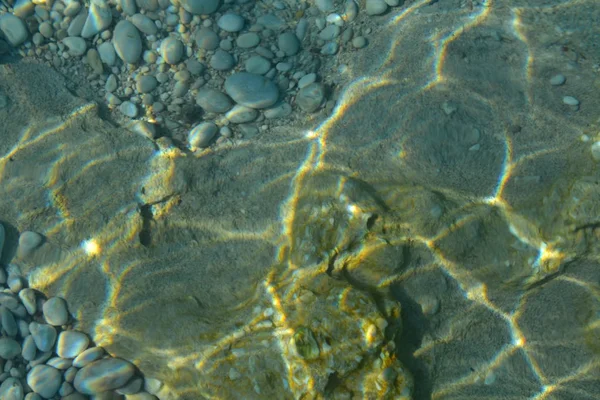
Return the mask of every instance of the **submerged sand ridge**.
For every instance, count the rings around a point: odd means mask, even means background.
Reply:
[[[520,10],[520,31],[506,23],[508,10],[494,4],[481,15],[438,13],[427,7],[390,25],[365,58],[348,63],[350,83],[332,116],[309,132],[303,127],[284,127],[233,147],[197,155],[125,132],[99,119],[95,107],[72,96],[61,87],[61,79],[42,66],[23,64],[2,67],[0,87],[10,101],[1,118],[11,123],[2,126],[2,223],[9,226],[4,259],[20,264],[34,288],[66,298],[81,327],[110,352],[134,362],[146,376],[161,379],[172,398],[297,398],[301,396],[452,398],[504,396],[566,398],[573,393],[591,398],[598,394],[597,335],[597,238],[595,204],[598,171],[590,150],[599,128],[590,86],[599,54],[587,52],[576,62],[555,43],[563,39],[554,29],[544,37],[533,35],[527,24],[535,13],[539,27],[562,21],[544,8]],[[28,260],[12,259],[17,230],[42,232],[48,241]],[[93,257],[78,246],[89,238],[98,242],[101,251]],[[553,86],[549,81],[559,71],[567,76],[566,86]],[[573,92],[581,102],[576,110],[561,99]],[[63,102],[39,101],[50,91]]]

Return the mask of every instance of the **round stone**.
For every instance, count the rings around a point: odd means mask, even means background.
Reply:
[[[59,326],[63,325],[67,323],[68,319],[67,305],[64,299],[57,297],[52,297],[46,301],[43,305],[43,314],[45,319],[48,324],[55,326]]]
[[[21,45],[28,37],[28,32],[24,22],[21,19],[10,13],[6,13],[0,17],[0,30],[4,35],[7,41],[14,47]]]
[[[180,40],[173,36],[170,36],[162,41],[160,49],[161,55],[165,61],[169,64],[173,65],[179,63],[183,55],[184,50],[184,46]]]
[[[244,26],[244,20],[241,16],[232,13],[228,13],[223,15],[218,19],[217,24],[221,29],[227,32],[238,32],[242,30]]]
[[[202,15],[211,14],[215,12],[219,8],[220,4],[220,0],[181,0],[180,2],[183,8],[187,11],[192,14]]]
[[[360,36],[353,38],[352,43],[353,47],[358,49],[363,48],[367,45],[367,41],[365,37],[361,36]]]
[[[136,26],[138,30],[147,35],[154,35],[157,33],[158,29],[156,25],[152,19],[143,14],[138,13],[131,16],[131,22]]]
[[[81,368],[99,359],[105,355],[103,348],[99,347],[93,347],[84,351],[76,357],[73,361],[73,366],[77,368]]]
[[[20,291],[18,295],[22,303],[26,309],[29,314],[32,315],[36,313],[37,307],[35,292],[32,288],[25,288]]]
[[[54,397],[57,393],[62,382],[62,379],[60,371],[50,366],[41,364],[42,365],[37,365],[32,368],[27,375],[27,383],[34,391],[44,398],[49,399]]]
[[[109,66],[113,66],[116,61],[116,53],[113,44],[110,42],[104,42],[98,46],[97,49],[100,56],[101,61]]]
[[[366,11],[368,15],[379,15],[384,13],[387,11],[388,7],[384,0],[366,0]]]
[[[191,147],[198,148],[203,148],[208,146],[218,131],[217,125],[212,122],[202,122],[194,127],[189,133],[188,138],[188,142]]]
[[[22,385],[18,379],[13,377],[8,377],[0,386],[0,399],[11,400],[22,400],[24,397],[24,391]]]
[[[78,57],[84,55],[87,49],[87,45],[86,42],[83,38],[79,37],[65,37],[62,41],[68,48],[68,53],[72,56]]]
[[[579,100],[572,96],[564,96],[563,99],[563,103],[567,105],[573,106],[577,106],[580,104]]]
[[[195,32],[194,38],[196,43],[199,48],[207,50],[213,50],[218,48],[220,40],[216,32],[209,28],[202,28]]]
[[[317,77],[315,73],[309,73],[300,78],[298,82],[298,88],[301,89],[315,82]]]
[[[226,112],[232,108],[233,103],[229,97],[225,94],[215,89],[211,88],[201,88],[198,92],[196,99],[197,104],[203,109],[208,112],[221,113]]]
[[[111,390],[117,389],[125,385],[134,374],[135,370],[134,366],[130,363],[124,360],[117,358],[106,358],[90,363],[77,372],[74,382],[74,386],[76,390],[83,394],[92,395]]]
[[[54,32],[52,25],[47,20],[39,25],[38,31],[46,38],[51,38]]]
[[[137,116],[138,112],[137,106],[133,103],[128,101],[124,101],[119,107],[119,109],[123,115],[127,116],[131,118],[135,118]]]
[[[223,71],[232,69],[235,64],[235,60],[231,54],[223,50],[217,49],[213,55],[210,60],[210,66],[217,70]]]
[[[40,324],[36,322],[31,322],[29,325],[29,330],[31,334],[38,349],[43,352],[50,351],[53,347],[56,341],[57,335],[56,329],[53,326],[45,324]]]
[[[596,141],[598,142],[594,142],[591,146],[591,151],[593,159],[597,162],[600,162],[600,141]]]
[[[59,357],[66,358],[75,358],[86,349],[89,344],[89,339],[87,335],[81,332],[77,331],[68,330],[60,333],[57,344],[57,353]]]
[[[271,68],[271,64],[269,60],[261,56],[255,55],[246,60],[245,65],[246,71],[250,73],[262,75],[266,74]]]
[[[307,112],[314,112],[319,108],[323,101],[325,95],[324,92],[324,88],[321,84],[317,83],[312,83],[299,91],[296,97],[296,104],[303,110]]]
[[[300,42],[294,33],[290,32],[285,32],[278,36],[278,45],[279,49],[285,53],[285,55],[290,56],[297,54],[300,48]]]
[[[15,340],[11,338],[5,337],[0,337],[0,357],[6,360],[12,359],[21,353],[21,347],[19,343]]]
[[[142,41],[138,29],[130,22],[126,20],[121,20],[114,29],[114,33],[113,42],[116,53],[123,61],[130,64],[134,64],[139,60],[142,53]]]
[[[88,39],[93,37],[93,36],[106,29],[112,24],[112,10],[104,0],[90,0],[90,6],[87,18],[81,32],[81,37]]]
[[[258,111],[255,109],[240,105],[235,105],[226,115],[227,119],[231,122],[237,124],[246,123],[254,121],[258,116]]]
[[[261,75],[245,72],[241,72],[229,76],[226,80],[224,85],[226,93],[237,103],[248,107],[260,109],[267,108],[276,103],[279,96],[277,85],[270,80]]]
[[[260,37],[254,32],[247,32],[249,33],[244,33],[238,36],[237,40],[236,38],[236,43],[238,47],[243,48],[251,48],[257,46],[260,42]]]
[[[25,231],[19,237],[17,252],[17,254],[20,258],[28,256],[32,254],[34,250],[38,248],[42,243],[43,239],[42,235],[35,232]]]
[[[148,93],[152,91],[157,87],[158,83],[155,77],[151,75],[140,75],[136,80],[136,90],[141,93]]]
[[[550,84],[554,86],[559,86],[565,83],[566,81],[566,77],[562,74],[556,74],[558,75],[554,75],[550,80]]]

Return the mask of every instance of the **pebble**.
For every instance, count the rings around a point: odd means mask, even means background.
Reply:
[[[220,5],[220,0],[181,0],[180,3],[185,10],[192,14],[201,15],[205,15],[214,13],[218,9]]]
[[[148,93],[153,91],[157,86],[158,82],[154,76],[150,75],[140,75],[136,80],[136,90],[140,93]]]
[[[593,158],[596,162],[600,162],[600,141],[596,141],[598,142],[594,142],[591,146],[591,153]]]
[[[319,109],[323,101],[325,96],[324,89],[323,85],[317,83],[313,83],[299,90],[299,91],[296,97],[296,104],[304,111],[309,112],[313,112]]]
[[[0,337],[0,357],[4,359],[9,360],[14,358],[21,353],[21,347],[19,343],[15,340],[11,338],[5,337]]]
[[[28,32],[24,22],[18,17],[9,13],[0,16],[0,30],[4,35],[5,39],[14,47],[16,47],[20,45],[27,40],[28,36]]]
[[[559,86],[565,83],[566,81],[566,77],[562,74],[555,74],[550,80],[550,84],[554,86]]]
[[[73,19],[69,25],[67,32],[69,36],[80,36],[84,25],[86,21],[87,17],[86,14],[80,14],[74,18]]]
[[[238,47],[246,49],[246,48],[250,48],[255,47],[260,43],[260,38],[257,33],[251,32],[247,32],[249,33],[244,33],[239,36],[236,40],[236,43]]]
[[[27,382],[33,391],[37,393],[44,398],[49,399],[56,395],[62,382],[61,373],[57,369],[47,365],[36,365],[31,369],[27,375]]]
[[[35,232],[25,231],[19,237],[17,252],[18,257],[21,258],[30,256],[33,252],[36,249],[42,244],[43,238],[41,235]]]
[[[114,29],[113,45],[117,55],[125,62],[131,64],[135,64],[139,59],[142,53],[142,43],[141,38],[137,29],[132,23],[126,20],[121,20]]]
[[[63,39],[62,42],[64,44],[68,47],[68,52],[71,56],[78,57],[84,55],[87,49],[87,45],[85,40],[83,38],[70,36]]]
[[[277,102],[279,95],[279,91],[277,85],[270,80],[261,75],[245,72],[241,72],[228,76],[224,85],[226,93],[237,103],[248,107],[260,109],[269,107]]]
[[[150,18],[143,14],[137,13],[132,16],[130,20],[136,27],[139,31],[147,35],[155,35],[158,31],[156,24]]]
[[[59,357],[72,359],[76,357],[80,354],[85,350],[86,350],[90,342],[88,336],[81,332],[67,330],[69,331],[64,331],[59,334],[58,339],[56,351]]]
[[[292,112],[292,107],[287,103],[284,102],[276,106],[265,110],[264,113],[265,118],[269,119],[273,119],[282,118],[289,116]]]
[[[236,14],[231,13],[227,13],[218,18],[217,24],[221,29],[227,32],[231,32],[232,33],[241,31],[243,29],[245,21],[242,17]]]
[[[334,10],[335,9],[335,5],[333,0],[316,0],[315,3],[316,7],[323,13],[326,13]]]
[[[255,74],[263,75],[267,73],[271,67],[270,61],[263,57],[258,55],[255,55],[246,60],[245,64],[245,68],[247,72]]]
[[[112,22],[112,12],[110,8],[104,0],[91,0],[87,18],[81,32],[81,36],[84,38],[90,38],[109,27]]]
[[[223,50],[217,49],[213,55],[210,60],[210,66],[215,69],[220,71],[224,71],[232,69],[234,67],[235,63],[234,57],[229,53]]]
[[[199,48],[207,50],[214,50],[218,48],[220,39],[216,32],[209,28],[202,28],[197,30],[194,37],[196,43]]]
[[[95,361],[87,365],[77,372],[74,382],[74,386],[77,391],[84,394],[91,395],[119,388],[127,383],[134,374],[135,370],[132,364],[124,360],[117,358],[107,358]]]
[[[73,361],[73,367],[81,368],[99,359],[105,355],[103,348],[99,347],[92,347],[79,354]]]
[[[577,106],[580,104],[579,100],[572,96],[564,96],[563,99],[563,103],[570,106]]]
[[[261,15],[257,18],[257,23],[263,26],[268,29],[270,29],[274,31],[278,31],[282,29],[286,26],[286,22],[274,14],[270,13],[265,14]]]
[[[301,77],[298,82],[298,88],[301,89],[311,84],[316,81],[316,77],[317,77],[315,73],[310,73]]]
[[[344,12],[345,18],[347,22],[351,22],[355,20],[358,14],[358,7],[355,1],[353,0],[346,0],[344,8]]]
[[[68,320],[68,316],[67,305],[64,299],[57,297],[52,297],[46,301],[43,305],[42,309],[44,317],[47,323],[54,326],[61,326],[66,324]]]
[[[323,29],[318,35],[319,38],[326,41],[331,40],[336,38],[340,35],[341,31],[340,27],[336,25],[329,25]]]
[[[39,25],[38,31],[39,31],[41,35],[48,39],[51,38],[54,33],[54,30],[50,22],[46,21]]]
[[[255,109],[240,105],[235,105],[231,110],[226,113],[226,116],[229,121],[236,124],[252,122],[258,117],[258,111]]]
[[[37,347],[40,351],[45,352],[50,351],[53,347],[56,341],[57,335],[56,329],[52,325],[42,324],[35,322],[31,322],[29,325],[29,329]]]
[[[95,48],[92,48],[87,51],[86,56],[87,61],[90,66],[94,72],[100,75],[104,72],[103,69],[102,61],[98,52]]]
[[[145,121],[139,120],[141,121],[134,121],[133,124],[128,127],[131,131],[135,133],[145,137],[152,140],[156,138],[156,130],[154,124]],[[85,350],[85,347],[82,349]]]
[[[367,15],[380,15],[384,13],[388,10],[388,5],[382,0],[366,0],[366,11]]]
[[[365,37],[361,36],[356,36],[352,41],[352,43],[353,47],[358,49],[363,48],[367,45],[367,41]]]
[[[278,45],[279,49],[285,53],[285,55],[290,56],[297,54],[300,49],[300,42],[294,33],[290,32],[285,32],[278,36]]]
[[[173,65],[179,63],[183,55],[184,49],[183,43],[180,40],[173,36],[169,36],[161,42],[160,51],[161,55],[165,61],[169,64]]]
[[[229,97],[225,94],[216,89],[210,88],[203,88],[198,91],[196,98],[196,103],[206,111],[208,112],[221,113],[225,113],[233,107],[233,103]]]
[[[113,44],[110,42],[104,42],[98,46],[97,49],[100,56],[101,61],[109,66],[113,66],[116,61],[116,53]]]
[[[188,137],[188,141],[189,145],[193,148],[203,148],[208,146],[218,131],[217,125],[212,122],[202,122],[190,130]]]
[[[13,377],[8,377],[0,386],[0,398],[6,400],[22,400],[24,397],[24,392],[23,387],[19,380]]]
[[[129,101],[124,101],[119,107],[120,112],[124,115],[128,117],[133,118],[137,117],[138,113],[138,109],[136,105],[133,103]]]
[[[110,93],[114,92],[117,88],[117,79],[115,75],[113,74],[111,74],[107,79],[105,86],[105,90]]]

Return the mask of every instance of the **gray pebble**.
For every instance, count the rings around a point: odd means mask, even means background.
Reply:
[[[143,33],[147,35],[154,35],[157,33],[158,29],[154,21],[148,18],[145,14],[136,13],[131,18],[131,22]]]
[[[23,340],[23,344],[21,356],[27,361],[31,361],[35,358],[37,350],[33,337],[33,336],[29,335]]]
[[[119,109],[122,114],[131,118],[135,118],[138,114],[138,110],[136,105],[133,103],[129,101],[124,101],[119,107]]]
[[[211,88],[203,88],[198,91],[196,98],[197,104],[201,107],[207,112],[222,113],[226,112],[233,107],[233,103],[229,97],[225,94],[215,89]]]
[[[276,31],[283,29],[286,24],[286,22],[274,14],[270,13],[261,15],[257,19],[257,23],[263,26],[268,29]]]
[[[246,71],[251,73],[258,74],[262,75],[268,72],[271,67],[270,61],[263,57],[258,55],[255,55],[246,60],[245,67]]]
[[[62,40],[62,43],[66,45],[68,49],[68,53],[72,56],[77,57],[82,56],[87,51],[87,46],[86,42],[83,38],[79,37],[67,37]]]
[[[113,44],[110,42],[104,42],[97,47],[98,52],[103,63],[107,64],[109,66],[113,66],[116,61],[116,53]]]
[[[61,326],[66,324],[68,320],[68,316],[67,305],[64,299],[57,297],[52,297],[46,301],[43,305],[42,309],[44,317],[47,323],[54,326]]]
[[[135,373],[135,369],[132,364],[124,360],[117,358],[108,358],[95,361],[87,365],[77,372],[74,382],[75,389],[80,393],[89,395],[96,394],[110,390],[118,389],[126,384]]]
[[[355,1],[353,0],[346,0],[344,8],[344,13],[347,22],[351,22],[355,20],[358,14],[358,7]]]
[[[121,20],[116,26],[114,30],[113,45],[118,56],[125,62],[130,64],[134,64],[139,60],[142,53],[142,44],[139,32],[135,26],[130,22],[126,20]]]
[[[177,82],[176,82],[173,88],[172,95],[175,98],[179,98],[184,97],[187,92],[189,89],[189,85],[187,82],[179,81]]]
[[[51,38],[54,33],[54,30],[50,22],[46,21],[39,25],[38,31],[46,38]]]
[[[313,83],[299,90],[299,91],[296,97],[296,104],[304,111],[309,112],[313,112],[319,109],[324,99],[325,95],[324,88],[321,84],[317,83]]]
[[[154,124],[150,123],[146,121],[139,120],[134,122],[130,125],[128,125],[128,129],[133,132],[151,140],[156,139],[156,132]],[[81,351],[85,350],[84,347]],[[59,337],[59,343],[60,341],[60,335]],[[63,354],[61,357],[65,357]],[[87,343],[86,346],[87,348]]]
[[[169,36],[162,41],[160,49],[163,59],[168,63],[172,65],[179,63],[183,55],[184,49],[183,43],[180,40],[173,36]]]
[[[301,18],[298,22],[296,26],[295,33],[298,39],[301,41],[305,38],[307,31],[308,33],[308,28],[309,24],[307,19],[305,18]]]
[[[123,10],[123,11],[126,15],[133,16],[137,11],[137,6],[135,0],[120,0],[119,2]]]
[[[229,53],[221,49],[217,49],[213,55],[210,60],[210,66],[215,69],[221,71],[229,70],[233,68],[235,64],[234,57]]]
[[[88,16],[85,14],[80,14],[73,18],[67,30],[67,34],[70,36],[80,36],[84,25]]]
[[[6,360],[12,359],[21,353],[21,347],[19,343],[15,340],[11,338],[5,337],[0,337],[0,357]]]
[[[4,35],[5,39],[14,47],[21,45],[28,37],[28,32],[24,22],[19,18],[12,14],[6,13],[0,17],[0,30]]]
[[[244,33],[238,36],[237,40],[236,38],[236,43],[238,47],[243,48],[251,48],[257,46],[260,42],[260,38],[257,33],[251,32],[247,32],[249,33]]]
[[[117,88],[117,79],[115,75],[113,74],[111,74],[107,79],[105,86],[105,90],[110,93],[114,92]]]
[[[18,257],[21,258],[26,257],[32,254],[34,250],[38,248],[42,244],[43,238],[41,235],[35,232],[25,231],[19,237],[17,252]]]
[[[327,25],[320,33],[319,31],[318,37],[321,39],[326,41],[331,40],[336,38],[340,35],[341,31],[341,27],[340,27],[336,25]]]
[[[103,348],[99,347],[93,347],[84,351],[77,356],[73,361],[73,367],[81,368],[101,358],[105,355]]]
[[[33,338],[38,349],[43,352],[47,352],[51,350],[56,342],[57,334],[56,330],[53,326],[45,324],[40,324],[36,322],[31,322],[29,325],[29,329]]]
[[[24,390],[22,385],[18,379],[14,377],[10,377],[4,380],[0,386],[0,398],[7,400],[22,400],[24,395]]]
[[[59,357],[64,358],[69,358],[69,359],[77,357],[80,354],[87,349],[90,341],[87,335],[81,332],[71,330],[67,330],[60,333],[58,339],[56,351]]]
[[[95,48],[92,48],[87,51],[86,56],[86,57],[88,64],[92,68],[94,72],[100,75],[104,72],[102,61],[98,52]]]
[[[137,3],[138,8],[148,11],[154,11],[158,10],[159,4],[158,5],[158,0],[136,0],[136,5]]]
[[[140,93],[148,93],[153,91],[157,87],[158,83],[155,77],[151,75],[138,75],[136,82],[136,90]]]
[[[164,83],[168,81],[169,79],[169,75],[163,72],[158,72],[160,73],[156,74],[156,78],[159,83]]]
[[[379,15],[384,13],[387,11],[388,7],[384,0],[366,0],[366,9],[367,15]]]
[[[7,336],[11,337],[15,337],[18,332],[18,327],[14,317],[10,310],[3,306],[0,306],[0,321],[2,328],[6,333]]]
[[[201,15],[205,15],[214,13],[218,9],[220,5],[220,0],[181,0],[180,3],[184,9],[192,14]]]
[[[202,74],[205,68],[204,64],[201,63],[195,59],[191,58],[186,60],[186,66],[189,73],[193,75],[198,75]]]
[[[321,54],[326,55],[332,55],[336,54],[339,48],[339,45],[335,42],[327,42],[321,49]]]
[[[258,111],[255,109],[240,105],[235,105],[231,110],[227,112],[226,116],[229,121],[236,124],[246,123],[254,121],[258,116]]]
[[[279,95],[279,91],[276,85],[270,80],[261,75],[245,72],[241,72],[228,76],[224,85],[226,93],[237,103],[252,108],[267,108],[274,104],[278,99]]]
[[[285,32],[278,36],[278,45],[279,49],[285,53],[285,55],[290,56],[297,54],[300,48],[300,43],[298,39],[294,33],[290,32]]]
[[[190,130],[188,137],[188,142],[191,147],[198,148],[203,148],[208,146],[218,131],[217,125],[212,122],[202,122]]]
[[[220,41],[219,46],[222,50],[229,51],[230,51],[233,49],[233,45],[232,41],[228,39],[225,39]]]
[[[367,41],[365,37],[361,36],[356,36],[352,41],[352,43],[353,47],[358,49],[363,48],[367,45]]]
[[[33,390],[44,398],[49,399],[54,397],[57,393],[62,382],[62,379],[60,371],[48,365],[36,365],[31,369],[27,375],[27,383]]]
[[[298,88],[302,89],[303,88],[311,84],[316,81],[316,77],[317,77],[315,73],[310,73],[308,74],[303,76],[298,82]]]
[[[216,49],[219,45],[219,38],[216,32],[209,28],[202,28],[197,30],[194,36],[195,41],[198,47],[202,49],[208,50],[212,50]]]
[[[81,36],[87,39],[108,28],[112,22],[112,12],[107,3],[103,0],[91,0],[87,18],[81,32]]]
[[[579,100],[572,96],[564,96],[563,99],[563,103],[567,105],[573,106],[577,106],[580,104]]]
[[[264,110],[264,114],[265,118],[270,119],[274,119],[283,118],[289,116],[292,112],[292,107],[287,103],[283,102],[274,107]]]
[[[554,75],[550,80],[550,84],[554,86],[559,86],[565,83],[566,81],[566,77],[562,74],[556,74],[558,75]]]
[[[319,10],[323,13],[331,12],[335,9],[335,5],[333,0],[315,0],[315,4]]]
[[[238,32],[242,30],[244,26],[244,19],[240,16],[236,14],[231,13],[227,13],[218,18],[217,24],[221,29],[227,32]]]

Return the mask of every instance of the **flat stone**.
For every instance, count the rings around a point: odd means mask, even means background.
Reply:
[[[242,30],[244,26],[244,18],[239,15],[232,13],[227,13],[218,18],[217,24],[221,29],[227,32],[238,32]]]
[[[31,322],[29,325],[29,330],[34,340],[37,347],[40,351],[45,352],[50,351],[56,343],[57,333],[56,329],[52,325],[42,324],[35,322]]]
[[[67,305],[64,299],[57,297],[52,297],[44,303],[42,308],[44,317],[47,323],[54,326],[61,326],[67,323],[68,317]]]
[[[98,46],[97,49],[100,56],[101,61],[109,66],[113,66],[116,61],[116,54],[114,46],[111,42],[104,42]]]
[[[141,93],[148,93],[154,90],[158,86],[158,82],[154,76],[150,75],[139,75],[136,80],[136,90]]]
[[[142,41],[138,29],[130,22],[126,20],[121,20],[116,26],[114,30],[113,44],[117,55],[125,62],[130,64],[134,64],[139,60],[142,53]]]
[[[366,0],[366,11],[368,15],[380,15],[386,12],[388,8],[388,6],[385,2],[384,0]]]
[[[212,88],[206,87],[199,90],[196,97],[196,103],[201,107],[207,112],[222,113],[226,112],[231,109],[234,105],[232,101],[227,95],[223,93],[218,90]]]
[[[79,14],[72,19],[67,30],[68,37],[69,36],[80,36],[83,29],[83,27],[87,19],[87,15],[85,14]]]
[[[17,47],[27,40],[28,36],[28,32],[24,22],[18,17],[9,13],[0,16],[0,30],[4,35],[6,39],[13,47]]]
[[[243,48],[251,48],[256,46],[260,43],[260,39],[259,35],[254,32],[247,32],[249,33],[244,33],[238,36],[237,40],[236,38],[236,43],[238,47]]]
[[[81,368],[99,359],[105,355],[104,349],[101,347],[93,347],[84,351],[77,356],[73,361],[73,367]]]
[[[139,31],[147,35],[154,35],[157,33],[158,29],[156,25],[152,19],[143,14],[137,13],[132,16],[130,20],[136,27]]]
[[[317,110],[323,102],[325,94],[324,93],[324,89],[322,85],[318,83],[313,83],[301,89],[298,93],[296,97],[296,104],[303,110],[307,112],[313,112]]]
[[[81,36],[84,38],[90,38],[109,27],[112,22],[112,12],[107,3],[103,0],[92,0],[90,6],[87,18],[81,32]]]
[[[260,109],[269,107],[277,102],[279,95],[279,91],[276,84],[263,76],[246,72],[241,72],[229,76],[226,80],[224,85],[226,93],[237,103],[248,107]]]
[[[278,36],[278,46],[280,50],[284,52],[288,56],[292,56],[298,53],[300,49],[300,42],[294,33],[290,32],[285,32]]]
[[[235,60],[233,56],[229,53],[223,50],[217,49],[213,55],[210,60],[210,66],[215,69],[220,71],[224,71],[229,70],[233,68],[235,64]]]
[[[124,360],[117,358],[107,358],[95,361],[87,365],[77,372],[74,382],[74,386],[77,391],[83,394],[92,395],[111,390],[117,389],[125,385],[134,374],[135,370],[134,366],[130,363]]]
[[[50,366],[41,364],[43,365],[37,365],[32,368],[27,375],[27,383],[33,390],[35,392],[47,399],[54,397],[58,391],[62,382],[62,379],[60,371]]]
[[[84,55],[87,49],[87,44],[85,40],[81,37],[74,37],[70,36],[72,37],[67,37],[62,40],[62,43],[68,47],[68,52],[71,56],[78,57]]]
[[[220,4],[220,0],[181,0],[180,3],[184,9],[192,14],[201,15],[205,15],[214,13],[219,8]]]
[[[554,75],[550,80],[550,84],[554,86],[559,86],[565,83],[566,81],[566,77],[562,74],[556,74],[558,75]]]
[[[190,130],[188,137],[188,142],[191,148],[203,148],[208,146],[218,131],[217,125],[212,122],[202,122]]]
[[[270,70],[271,66],[271,62],[267,59],[259,55],[255,55],[246,60],[245,65],[246,71],[250,73],[262,75],[266,74]]]

